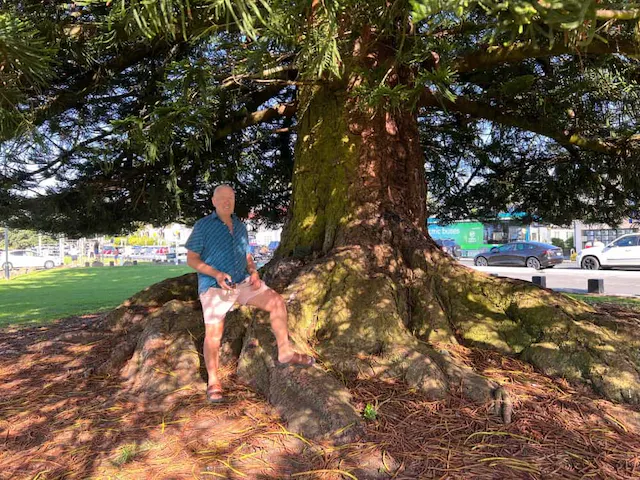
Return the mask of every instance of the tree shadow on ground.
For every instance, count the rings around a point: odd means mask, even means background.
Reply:
[[[366,438],[379,446],[400,465],[397,478],[513,478],[576,478],[580,476],[617,479],[636,478],[640,464],[640,412],[630,407],[621,407],[595,397],[583,388],[574,389],[565,381],[551,379],[534,371],[530,365],[496,353],[461,348],[453,354],[482,374],[506,386],[515,397],[513,423],[505,427],[492,413],[490,405],[478,406],[454,392],[444,400],[434,400],[399,381],[375,378],[351,380],[348,385],[360,410],[370,404],[376,415],[366,425]]]
[[[7,331],[0,341],[0,440],[0,478],[85,478],[121,475],[127,478],[212,478],[243,478],[262,475],[272,478],[282,478],[276,470],[287,463],[290,471],[313,470],[313,461],[296,452],[296,439],[280,425],[278,417],[266,401],[235,381],[235,364],[226,365],[222,372],[226,390],[226,403],[219,405],[207,405],[204,393],[204,382],[182,392],[172,403],[164,405],[125,395],[126,387],[122,378],[89,373],[108,359],[119,337],[105,332],[88,332],[95,315],[55,322],[48,327],[29,327]],[[269,461],[280,456],[288,459],[286,463]]]

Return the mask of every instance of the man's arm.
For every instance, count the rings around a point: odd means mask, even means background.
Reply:
[[[253,258],[251,254],[247,254],[247,270],[250,275],[254,274],[252,273],[257,273],[257,268]]]
[[[221,288],[227,290],[231,289],[225,280],[228,280],[229,284],[233,282],[231,278],[227,273],[218,270],[205,263],[197,253],[187,249],[187,264],[199,273],[215,278]]]
[[[250,284],[256,289],[260,288],[261,282],[259,274],[256,267],[255,263],[251,254],[247,254],[246,259],[247,257],[247,270],[250,275]]]

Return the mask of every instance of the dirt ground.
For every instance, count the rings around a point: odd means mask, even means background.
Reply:
[[[92,368],[104,362],[115,343],[108,334],[95,337],[81,335],[96,314],[60,320],[44,327],[8,328],[0,331],[0,479],[216,479],[315,479],[364,478],[362,467],[370,464],[382,478],[521,479],[573,478],[640,479],[640,410],[636,407],[615,405],[595,397],[588,389],[572,387],[565,382],[540,375],[529,366],[514,359],[487,352],[461,348],[451,353],[500,383],[514,396],[514,422],[507,426],[498,422],[489,405],[476,406],[454,395],[444,401],[432,401],[398,381],[370,378],[344,379],[361,411],[369,404],[365,432],[357,442],[345,445],[313,442],[288,431],[268,403],[236,380],[233,365],[226,365],[223,376],[227,402],[212,406],[205,401],[204,384],[180,393],[175,404],[164,406],[125,396],[119,378],[92,375]],[[627,320],[640,323],[640,314],[626,312]]]

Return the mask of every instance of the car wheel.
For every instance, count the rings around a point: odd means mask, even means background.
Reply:
[[[540,262],[537,258],[533,257],[529,257],[526,261],[526,266],[534,269],[539,270],[541,266]]]
[[[13,265],[10,263],[4,263],[3,262],[2,267],[3,272],[8,265],[8,269],[11,270],[13,269]]]
[[[488,262],[486,258],[484,257],[478,257],[474,262],[476,266],[488,266]]]
[[[581,262],[581,268],[583,269],[592,270],[596,270],[600,269],[600,263],[598,259],[596,257],[592,256],[588,256],[584,258],[583,258]]]
[[[54,262],[49,260],[45,262],[44,267],[46,269],[50,269],[54,267]]]

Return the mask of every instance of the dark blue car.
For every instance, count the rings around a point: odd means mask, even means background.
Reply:
[[[492,247],[489,251],[483,252],[475,256],[474,260],[474,264],[478,266],[524,266],[535,269],[550,268],[563,262],[563,250],[555,246],[537,242],[511,242],[500,246]]]

